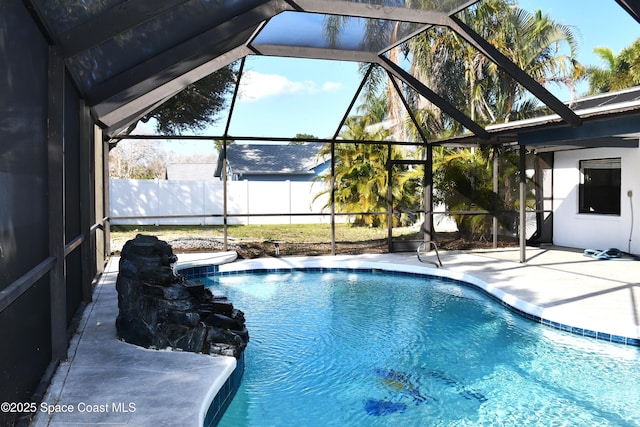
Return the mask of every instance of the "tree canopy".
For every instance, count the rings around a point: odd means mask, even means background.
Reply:
[[[473,120],[482,125],[505,122],[525,117],[533,112],[538,105],[538,101],[513,79],[501,71],[499,67],[454,32],[444,27],[436,27],[410,40],[405,49],[406,53],[412,60],[412,71],[432,89],[464,112]],[[586,70],[576,59],[577,42],[573,27],[555,22],[550,16],[539,11],[532,13],[517,7],[517,3],[512,0],[487,0],[461,12],[460,18],[520,68],[542,85],[561,85],[573,90],[575,82],[584,77]],[[431,135],[444,136],[462,131],[460,124],[447,117],[427,102],[423,101],[416,106],[420,109],[428,109],[429,113],[421,113],[428,120],[427,129]]]
[[[162,134],[174,134],[178,135],[187,130],[202,129],[215,122],[220,111],[226,107],[226,96],[232,89],[237,79],[234,63],[213,73],[190,85],[157,108],[143,117],[142,121],[147,122],[153,118],[157,120],[157,131]]]
[[[598,47],[593,50],[601,59],[605,68],[595,66],[589,67],[589,93],[594,94],[620,90],[640,84],[640,38],[624,49],[616,56],[611,49],[607,47]]]
[[[358,116],[350,116],[345,123],[346,128],[341,134],[342,138],[352,141],[363,141],[362,144],[352,142],[335,144],[335,201],[338,212],[354,214],[353,225],[376,227],[387,226],[387,215],[379,212],[387,212],[389,201],[388,189],[390,184],[387,169],[388,161],[402,159],[402,152],[396,147],[385,142],[390,132],[382,127],[368,128],[371,118],[369,114]],[[415,180],[405,179],[407,167],[398,167],[393,170],[391,178],[393,183],[391,201],[398,212],[407,206],[413,207],[420,202]],[[416,219],[413,214],[399,213],[393,215],[393,224],[403,226],[410,224]],[[320,153],[321,157],[331,152],[331,145],[325,145]],[[331,184],[331,176],[327,173],[319,178]],[[317,197],[332,190],[328,189],[321,192]],[[381,141],[379,145],[370,141]]]

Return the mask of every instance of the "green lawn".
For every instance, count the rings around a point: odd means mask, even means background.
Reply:
[[[227,226],[228,238],[246,241],[257,241],[280,240],[294,243],[315,242],[325,242],[331,240],[331,224],[280,224],[276,225],[239,225]],[[223,237],[223,226],[111,226],[111,238],[128,240],[134,238],[138,233],[155,235],[162,239],[193,236],[202,237]],[[387,237],[387,229],[382,228],[353,227],[346,224],[336,224],[336,240],[353,242],[383,239]],[[414,233],[416,229],[394,229],[394,236],[397,236]]]

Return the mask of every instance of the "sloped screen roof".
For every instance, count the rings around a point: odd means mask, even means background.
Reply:
[[[457,13],[475,4],[478,0],[158,0],[28,0],[53,40],[57,44],[78,87],[109,136],[113,136],[189,84],[247,55],[264,55],[343,60],[378,64],[434,103],[475,134],[482,136],[485,132],[470,119],[389,60],[384,54],[390,49],[433,26],[446,26],[486,55],[564,119],[575,126],[581,123],[575,114],[478,35],[456,18]],[[640,6],[628,0],[615,0],[636,19],[640,19]]]
[[[258,35],[252,43],[257,46],[271,44],[285,46],[291,46],[371,52],[383,52],[424,27],[418,23],[355,17],[344,17],[301,12],[283,12],[270,20],[268,25]]]

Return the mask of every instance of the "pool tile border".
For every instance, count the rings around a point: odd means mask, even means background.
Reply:
[[[219,265],[206,265],[202,266],[188,267],[182,269],[178,268],[178,272],[186,278],[192,280],[212,275],[221,276],[229,276],[249,274],[279,274],[299,271],[310,272],[329,272],[340,271],[358,273],[380,273],[429,278],[434,278],[479,290],[511,311],[525,318],[548,327],[588,338],[619,344],[640,347],[640,339],[611,334],[577,327],[553,321],[519,308],[505,300],[507,295],[502,291],[496,295],[488,289],[475,281],[424,272],[407,271],[380,266],[374,267],[328,267],[324,266],[314,267],[297,266],[269,268],[257,267],[245,269],[228,270],[222,271]],[[516,299],[515,303],[522,302]],[[468,275],[466,279],[472,279]]]
[[[221,419],[234,397],[239,388],[244,372],[245,367],[244,354],[237,360],[237,365],[231,374],[226,380],[210,404],[204,418],[203,427],[214,427],[218,425]]]

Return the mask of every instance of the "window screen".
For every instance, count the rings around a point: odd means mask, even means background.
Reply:
[[[621,158],[586,160],[580,161],[579,207],[579,213],[602,214],[620,215],[621,183]]]

